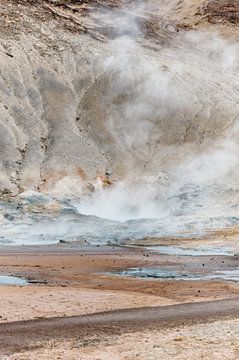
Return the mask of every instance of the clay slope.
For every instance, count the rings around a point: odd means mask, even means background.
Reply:
[[[225,47],[223,42],[217,41],[218,47],[211,50],[214,28],[208,30],[208,22],[222,22],[237,32],[238,11],[236,1],[190,1],[164,1],[159,5],[157,1],[147,1],[140,6],[133,1],[36,1],[1,1],[0,71],[0,186],[2,196],[13,196],[29,189],[54,193],[76,194],[89,193],[97,186],[97,176],[106,184],[137,175],[157,176],[162,172],[166,172],[189,152],[202,153],[222,138],[234,124],[238,112],[237,95],[237,81],[234,76],[235,64],[228,66],[224,63]],[[207,35],[200,33],[206,21]]]

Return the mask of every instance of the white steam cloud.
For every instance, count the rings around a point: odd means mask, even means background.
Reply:
[[[150,50],[151,41],[141,40],[141,31],[137,24],[137,15],[142,13],[142,7],[133,11],[121,23],[116,13],[114,19],[119,36],[109,44],[112,55],[106,59],[102,66],[104,75],[109,77],[107,98],[102,99],[110,106],[112,116],[105,120],[109,129],[117,141],[130,155],[133,170],[122,180],[108,188],[101,188],[89,198],[82,201],[77,207],[80,213],[121,221],[143,218],[157,218],[172,224],[177,219],[202,219],[206,221],[211,218],[239,216],[237,202],[238,195],[237,174],[239,166],[238,118],[239,110],[239,80],[237,75],[239,67],[239,44],[226,42],[215,34],[192,31],[173,35],[173,39],[166,45],[158,46],[157,50]]]

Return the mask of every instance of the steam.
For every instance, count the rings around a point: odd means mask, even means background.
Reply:
[[[136,16],[131,12],[120,28],[116,13],[114,18],[119,36],[109,44],[112,56],[106,58],[102,66],[102,73],[110,79],[107,97],[102,99],[111,109],[112,116],[105,119],[109,130],[117,142],[131,158],[132,170],[125,178],[108,188],[102,186],[89,198],[84,199],[77,206],[79,212],[119,221],[126,221],[131,219],[150,218],[158,219],[162,222],[191,221],[196,219],[208,222],[213,218],[221,218],[217,226],[224,226],[228,218],[238,216],[237,197],[238,192],[237,179],[239,148],[238,142],[239,82],[237,75],[239,66],[239,46],[235,43],[228,43],[216,34],[192,31],[187,33],[173,34],[173,39],[166,45],[159,46],[157,51],[150,49],[150,41],[141,42],[142,30],[137,26]],[[134,10],[134,14],[142,13],[142,7]]]

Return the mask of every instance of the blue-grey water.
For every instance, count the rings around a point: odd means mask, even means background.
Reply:
[[[210,274],[206,272],[192,272],[187,271],[179,270],[170,271],[162,268],[130,268],[124,270],[112,271],[111,274],[133,277],[142,278],[156,279],[163,280],[183,280],[192,281],[199,280],[197,281],[208,280],[223,280],[239,282],[239,268],[234,269],[232,270],[214,271]]]
[[[0,276],[0,286],[3,285],[18,285],[23,286],[28,284],[27,280],[26,280],[22,278],[11,276]]]
[[[192,248],[168,245],[160,245],[158,246],[145,246],[146,249],[155,253],[165,254],[169,255],[186,256],[219,256],[217,255],[224,256],[233,256],[235,255],[235,251],[227,246],[223,247],[215,246],[216,247],[208,246],[200,246],[194,245]]]

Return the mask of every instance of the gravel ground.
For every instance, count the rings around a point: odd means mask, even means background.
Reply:
[[[4,358],[11,360],[36,360],[47,359],[90,360],[135,360],[139,359],[146,360],[153,360],[160,359],[169,360],[173,359],[184,360],[191,358],[195,360],[203,359],[206,360],[217,360],[224,359],[237,360],[239,357],[239,341],[238,337],[239,329],[239,320],[224,320],[208,324],[188,326],[171,329],[156,331],[142,331],[130,334],[128,333],[118,336],[109,336],[102,339],[93,336],[87,341],[81,341],[80,338],[73,341],[51,342],[44,344],[44,348],[28,351],[10,356]]]

